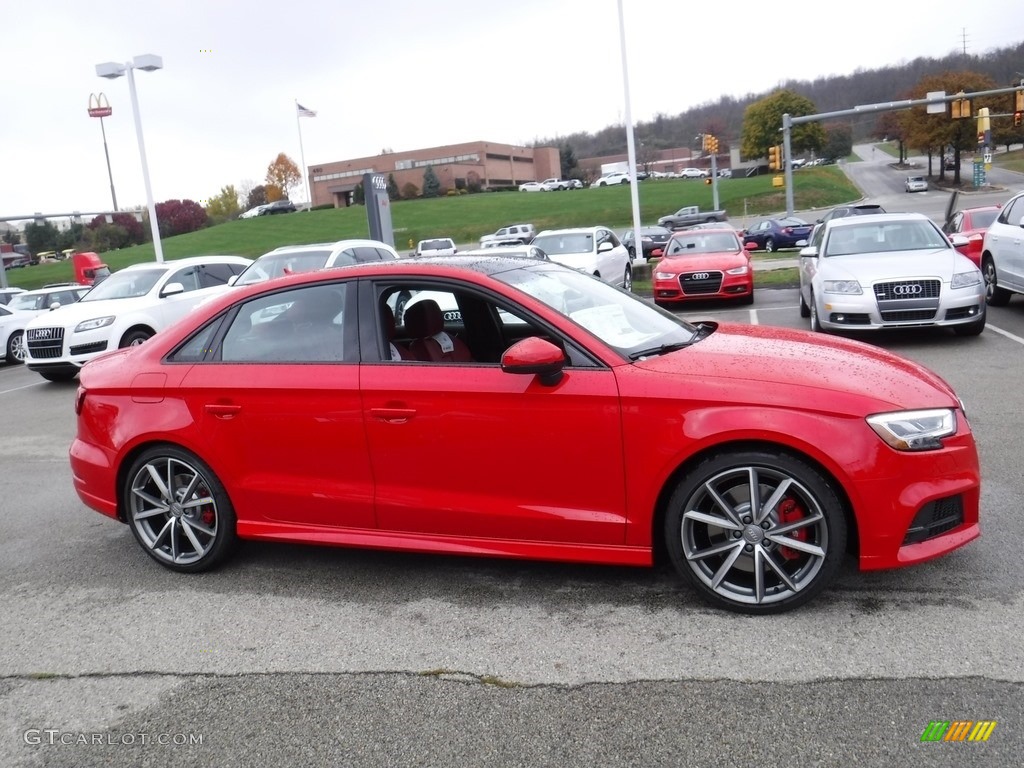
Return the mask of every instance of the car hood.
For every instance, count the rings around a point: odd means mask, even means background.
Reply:
[[[893,280],[932,276],[948,281],[955,272],[970,271],[974,266],[960,253],[951,248],[927,249],[884,253],[826,257],[819,260],[817,276],[823,279],[854,279],[863,283],[881,280]]]
[[[937,375],[923,366],[866,343],[792,329],[722,323],[708,337],[684,349],[635,363],[639,368],[684,377],[686,390],[689,395],[753,401],[765,406],[782,405],[810,408],[809,403],[827,403],[829,410],[859,416],[887,410],[958,406],[959,401],[951,387]],[[821,392],[831,393],[827,400],[820,397]]]
[[[90,319],[140,310],[153,306],[153,299],[147,295],[142,297],[117,299],[111,299],[88,302],[78,302],[60,307],[56,312],[60,314],[46,313],[37,317],[31,325],[35,327],[56,323],[65,325]]]
[[[665,257],[654,267],[654,271],[685,272],[707,270],[724,270],[746,265],[749,260],[746,253],[727,252],[721,253],[699,254]]]

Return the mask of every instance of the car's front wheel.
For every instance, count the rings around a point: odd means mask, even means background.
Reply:
[[[808,318],[810,315],[810,309],[807,303],[804,299],[801,292],[799,295],[799,312],[801,318]]]
[[[126,520],[143,549],[160,564],[172,570],[183,572],[199,572],[214,566],[228,555],[237,541],[235,513],[226,491],[210,467],[192,453],[171,445],[158,445],[144,451],[133,463],[127,474],[122,491],[122,499]]]
[[[847,528],[841,501],[830,480],[801,458],[778,452],[732,451],[708,457],[691,470],[675,489],[666,508],[664,535],[668,553],[677,571],[711,604],[734,611],[755,614],[777,613],[802,605],[822,591],[836,575],[846,546]]]
[[[998,279],[994,261],[990,256],[986,256],[984,260],[982,269],[985,286],[986,303],[993,306],[1005,306],[1009,301],[1011,297],[1011,292],[998,286]]]
[[[623,289],[628,292],[632,292],[632,273],[631,268],[628,264],[625,268],[623,282]]]
[[[811,331],[817,333],[827,333],[826,329],[821,325],[816,302],[813,290],[810,294],[809,306],[810,328]]]
[[[153,334],[145,329],[134,329],[123,335],[118,347],[122,348],[140,345],[150,338]]]
[[[7,363],[24,363],[27,356],[27,351],[25,345],[24,331],[15,331],[10,336],[7,343],[6,356]]]

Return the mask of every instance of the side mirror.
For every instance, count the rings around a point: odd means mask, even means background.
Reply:
[[[802,248],[799,253],[801,258],[814,258],[818,257],[818,250],[817,246],[808,246]]]
[[[174,282],[172,283],[168,283],[163,289],[160,294],[161,298],[183,293],[185,292],[183,284],[179,282]]]
[[[49,310],[52,311],[60,308],[61,306],[61,302],[59,301],[53,301],[49,306]]]
[[[232,275],[228,278],[227,285],[229,286],[233,286],[237,280],[238,279],[238,275]]]
[[[652,250],[650,255],[650,259],[655,259],[664,257],[664,250],[660,248],[655,248],[657,249]]]
[[[797,241],[795,245],[798,247],[804,247],[808,245],[807,239],[804,239]]]
[[[969,243],[969,238],[961,233],[956,233],[949,236],[949,239],[954,248],[966,247]]]
[[[503,353],[501,360],[501,368],[505,373],[537,375],[544,386],[554,386],[561,380],[566,360],[561,349],[547,340],[537,337],[530,337],[514,344]]]
[[[597,250],[598,253],[603,253],[611,250],[614,248],[613,244],[609,241],[605,241],[600,243]]]

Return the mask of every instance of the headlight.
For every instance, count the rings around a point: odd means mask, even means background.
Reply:
[[[950,409],[935,409],[897,412],[870,416],[866,420],[873,430],[892,448],[903,451],[919,451],[936,449],[942,447],[941,439],[956,434],[956,420],[954,411]]]
[[[726,273],[732,275],[740,275],[747,274],[749,268],[746,264],[742,266],[726,270]]]
[[[951,288],[955,289],[969,287],[977,285],[982,282],[982,276],[979,270],[973,270],[969,272],[957,273],[953,275],[951,283]]]
[[[862,294],[862,290],[859,282],[852,280],[836,281],[838,280],[827,280],[823,282],[823,288],[825,293],[843,294]]]
[[[114,321],[116,316],[106,316],[104,317],[96,318],[81,322],[75,327],[74,332],[79,332],[93,330],[111,325]]]
[[[659,272],[655,272],[655,278],[661,280],[671,280],[677,276],[673,273]]]

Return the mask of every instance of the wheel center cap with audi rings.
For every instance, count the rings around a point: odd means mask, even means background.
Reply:
[[[177,502],[173,502],[170,507],[170,512],[173,517],[178,518],[182,517],[183,513],[183,509],[181,505]]]
[[[746,542],[753,544],[760,543],[764,538],[764,532],[758,525],[747,525],[743,532],[743,537]]]

